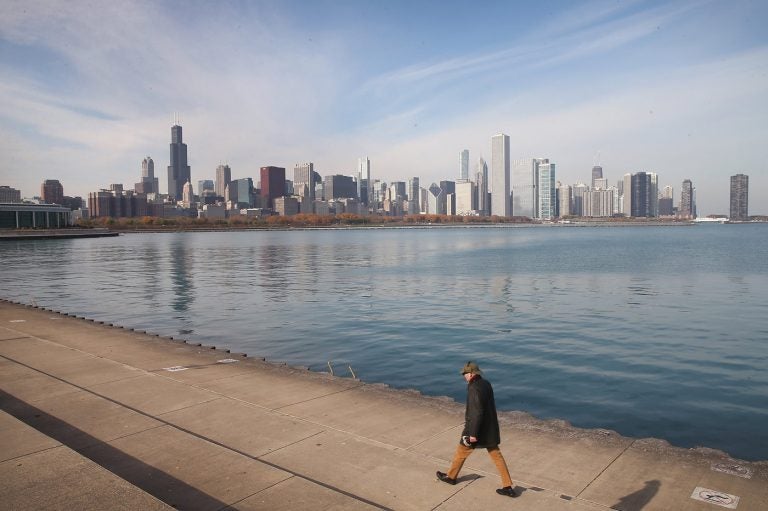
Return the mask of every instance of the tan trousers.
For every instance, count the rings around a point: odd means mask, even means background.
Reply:
[[[505,460],[498,446],[486,448],[497,469],[501,477],[503,487],[507,487],[513,485]],[[456,479],[465,461],[474,450],[473,448],[467,447],[462,444],[459,444],[450,467],[447,473],[448,478]]]

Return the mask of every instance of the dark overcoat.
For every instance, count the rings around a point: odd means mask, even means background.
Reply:
[[[473,446],[483,448],[493,447],[500,444],[500,433],[493,391],[491,384],[478,375],[468,383],[465,419],[465,424],[462,436],[471,436],[479,439]]]

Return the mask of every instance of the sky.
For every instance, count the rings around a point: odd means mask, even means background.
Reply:
[[[495,2],[323,0],[131,2],[0,0],[0,184],[20,189],[24,198],[39,195],[43,179],[59,179],[66,195],[83,196],[118,182],[130,189],[140,179],[142,159],[152,156],[162,192],[166,189],[171,124],[178,118],[188,146],[192,180],[214,179],[216,165],[229,163],[233,178],[258,177],[260,166],[284,166],[290,180],[295,164],[310,161],[321,175],[356,173],[358,157],[370,157],[373,177],[389,182],[419,176],[422,184],[459,177],[459,151],[469,149],[471,174],[480,156],[490,161],[490,138],[500,132],[510,136],[511,158],[548,158],[557,164],[557,179],[565,184],[590,183],[592,165],[600,164],[611,185],[627,172],[657,172],[660,186],[673,185],[677,204],[683,179],[694,181],[700,215],[729,213],[729,176],[742,172],[750,177],[749,214],[768,214],[768,30],[768,3],[763,0],[689,1],[505,1]]]

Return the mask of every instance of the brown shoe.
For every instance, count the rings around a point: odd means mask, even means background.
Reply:
[[[441,481],[451,485],[455,485],[457,481],[453,478],[448,477],[447,474],[437,470],[436,474],[437,478]]]

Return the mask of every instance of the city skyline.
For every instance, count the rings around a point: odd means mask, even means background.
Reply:
[[[170,112],[181,112],[193,181],[213,178],[217,165],[229,163],[234,178],[255,177],[263,165],[292,169],[295,162],[312,161],[321,174],[355,175],[358,155],[369,155],[372,177],[390,182],[419,175],[423,184],[456,178],[456,154],[467,148],[471,162],[491,159],[490,135],[501,132],[510,136],[510,158],[548,158],[557,163],[557,179],[563,183],[590,182],[590,168],[600,165],[611,184],[627,173],[652,172],[677,189],[685,178],[696,183],[699,215],[729,212],[728,177],[738,173],[751,174],[752,214],[764,214],[768,185],[764,177],[768,79],[768,40],[758,23],[768,15],[768,7],[758,2],[551,2],[538,5],[489,4],[485,6],[389,3],[386,7],[370,3],[186,4],[184,24],[173,17],[179,6],[126,3],[109,7],[77,3],[7,2],[0,6],[0,96],[5,107],[0,123],[0,178],[29,197],[44,179],[59,179],[68,195],[83,195],[107,183],[133,183],[137,161],[150,154],[164,170]]]

